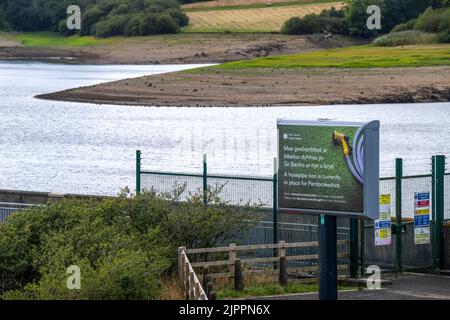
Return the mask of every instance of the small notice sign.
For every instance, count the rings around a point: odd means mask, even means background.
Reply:
[[[380,209],[379,219],[375,220],[375,246],[391,245],[391,199],[390,194],[382,194],[379,201]]]
[[[414,210],[414,234],[415,244],[429,244],[431,236],[430,223],[430,192],[416,192],[414,195],[414,203],[415,201]]]

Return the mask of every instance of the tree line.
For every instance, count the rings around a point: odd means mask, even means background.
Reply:
[[[188,24],[189,19],[180,8],[179,0],[0,0],[0,30],[29,31],[57,31],[65,35],[77,33],[81,35],[93,35],[99,37],[106,37],[118,35],[135,36],[178,32],[180,28]],[[67,15],[66,10],[69,5],[77,5],[81,8],[82,16],[81,30],[69,30],[66,26]]]
[[[434,10],[441,11],[450,6],[450,0],[349,0],[344,8],[340,10],[333,9],[325,10],[319,14],[310,14],[303,17],[294,17],[286,21],[281,31],[287,34],[306,34],[317,33],[325,31],[336,34],[344,34],[363,37],[373,37],[382,34],[389,33],[396,25],[406,23],[412,19],[416,19],[428,8],[430,8],[426,16],[430,17],[430,10]],[[381,10],[381,30],[369,30],[367,27],[367,8],[372,5],[377,5]],[[448,24],[445,18],[440,24]]]

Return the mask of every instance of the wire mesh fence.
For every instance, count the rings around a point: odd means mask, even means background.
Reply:
[[[444,219],[446,220],[450,220],[450,192],[444,192]],[[450,174],[446,174],[444,177],[444,190],[450,190]]]
[[[182,195],[182,200],[187,198],[191,194],[201,194],[204,189],[220,187],[218,197],[232,205],[248,204],[261,206],[261,221],[251,231],[245,234],[241,240],[243,244],[255,244],[272,243],[274,238],[273,204],[276,193],[273,177],[263,176],[246,176],[207,174],[179,173],[140,171],[140,188],[161,192],[169,192],[177,185],[185,184],[186,188]],[[389,194],[391,201],[391,218],[395,223],[396,211],[396,196],[401,194],[401,220],[405,225],[405,232],[401,234],[402,250],[401,259],[405,268],[424,268],[432,266],[433,260],[433,244],[416,245],[414,239],[414,193],[419,192],[429,192],[433,197],[433,174],[401,176],[401,189],[397,190],[396,177],[385,177],[380,179],[379,186],[379,194]],[[305,214],[291,214],[278,212],[277,227],[279,240],[290,242],[318,241],[318,216]],[[396,250],[397,236],[393,235],[390,245],[380,246],[375,246],[375,232],[373,223],[365,220],[365,224],[360,230],[360,239],[359,250],[364,254],[360,262],[365,265],[374,264],[389,268],[394,268],[399,259]],[[350,217],[338,217],[338,240],[351,240]],[[444,193],[443,207],[445,219],[450,219],[450,192]],[[292,254],[297,255],[315,254],[311,248],[302,249],[296,248]],[[316,266],[319,261],[315,259],[299,262],[304,266]],[[450,174],[445,174],[444,179],[444,190],[450,190]],[[273,255],[273,250],[261,250],[259,256],[264,257]],[[341,259],[341,263],[349,263],[349,255]]]

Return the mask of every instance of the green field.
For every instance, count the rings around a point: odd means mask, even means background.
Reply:
[[[117,38],[102,39],[96,38],[92,36],[86,36],[80,37],[79,35],[75,35],[66,37],[61,35],[57,33],[47,32],[12,32],[8,33],[0,33],[0,36],[5,38],[9,40],[18,42],[28,47],[74,47],[93,46],[103,44],[109,44],[114,42]]]
[[[318,14],[324,10],[332,7],[341,8],[342,2],[319,1],[307,4],[295,4],[291,3],[287,4],[269,6],[248,6],[226,7],[190,10],[186,12],[189,18],[189,25],[181,30],[184,32],[194,32],[192,33],[207,32],[215,33],[224,32],[242,32],[249,33],[253,32],[257,33],[274,32],[278,33],[285,22],[292,17],[301,17],[313,13]]]
[[[396,47],[377,47],[370,45],[310,52],[298,54],[275,56],[235,62],[231,62],[208,68],[198,69],[190,72],[199,72],[199,70],[220,69],[232,69],[269,68],[281,68],[290,69],[309,68],[326,67],[349,68],[401,67],[413,67],[450,65],[450,44],[443,44],[441,45],[420,45]]]

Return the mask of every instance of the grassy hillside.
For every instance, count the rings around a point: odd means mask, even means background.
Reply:
[[[186,12],[190,20],[189,25],[182,30],[185,32],[275,32],[279,32],[284,22],[290,18],[296,16],[303,16],[310,13],[319,13],[323,10],[333,7],[340,8],[343,2],[323,2],[315,0],[313,4],[291,4],[287,5],[281,4],[275,4],[271,6],[252,6],[228,8],[229,7],[221,7],[209,9],[204,9],[190,10]]]
[[[450,65],[450,44],[444,44],[440,45],[422,45],[399,47],[386,47],[360,46],[319,51],[290,55],[276,56],[243,61],[232,62],[208,68],[198,69],[190,72],[207,72],[212,69],[228,69],[232,70],[258,68],[278,68],[292,69],[326,67],[349,68],[401,67],[439,66]]]

